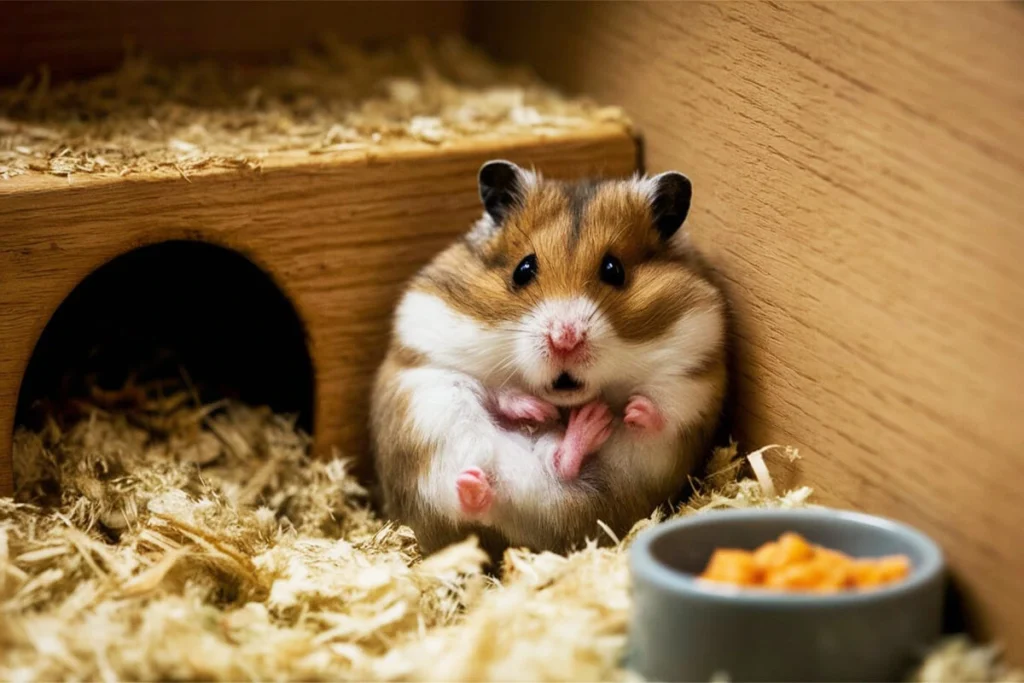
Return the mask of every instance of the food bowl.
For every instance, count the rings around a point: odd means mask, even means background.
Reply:
[[[627,666],[650,681],[708,681],[718,675],[732,681],[901,681],[941,634],[945,565],[941,549],[923,533],[891,520],[859,513],[820,508],[711,511],[669,521],[643,531],[629,549],[634,599]],[[910,574],[897,583],[862,590],[831,593],[795,593],[708,583],[697,579],[716,548],[754,549],[788,532],[794,532],[814,544],[859,558],[904,555],[911,561]]]

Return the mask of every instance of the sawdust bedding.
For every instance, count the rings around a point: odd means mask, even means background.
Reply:
[[[0,89],[0,179],[27,174],[50,174],[72,178],[75,174],[130,175],[164,170],[184,175],[204,168],[259,168],[263,158],[272,153],[297,152],[315,155],[367,153],[393,145],[432,147],[467,138],[498,139],[512,135],[553,135],[609,122],[630,125],[621,109],[558,94],[525,69],[499,66],[459,38],[436,41],[414,40],[388,48],[366,50],[328,39],[313,49],[298,53],[291,62],[274,68],[242,69],[211,63],[164,65],[131,54],[120,69],[81,82],[51,83],[46,69],[26,77],[17,88]]]
[[[231,401],[199,406],[189,393],[132,389],[136,398],[115,410],[100,392],[77,406],[78,419],[64,423],[50,415],[37,431],[19,428],[15,435],[16,496],[0,500],[0,679],[16,681],[75,680],[408,680],[455,681],[630,680],[620,666],[631,600],[625,550],[637,531],[661,519],[642,520],[626,540],[590,545],[566,557],[511,550],[498,577],[485,574],[485,558],[472,538],[426,559],[419,556],[412,532],[376,517],[342,457],[317,462],[308,458],[309,439],[286,417]],[[811,490],[804,488],[777,495],[766,481],[740,476],[748,462],[734,448],[717,450],[694,498],[673,514],[708,514],[725,507],[807,505]],[[1024,680],[1000,665],[996,650],[957,639],[945,642],[913,677],[928,681]]]

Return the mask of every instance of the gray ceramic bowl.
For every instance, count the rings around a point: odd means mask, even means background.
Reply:
[[[630,551],[634,603],[627,666],[651,681],[708,681],[718,674],[732,681],[899,681],[940,635],[944,594],[944,559],[937,545],[918,531],[886,519],[844,511],[812,508],[713,511],[674,520],[649,528],[635,539]],[[819,595],[770,592],[729,587],[713,589],[695,580],[717,547],[753,549],[789,530],[800,534],[813,543],[862,558],[905,553],[912,563],[911,575],[900,583],[868,591]]]

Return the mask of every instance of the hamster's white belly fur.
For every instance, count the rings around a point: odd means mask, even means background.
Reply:
[[[613,526],[616,518],[640,514],[634,511],[653,506],[680,488],[693,463],[680,463],[684,450],[681,435],[674,429],[659,434],[633,433],[617,418],[613,434],[597,453],[591,454],[575,480],[562,481],[554,468],[554,455],[562,436],[563,426],[539,427],[532,433],[500,427],[485,407],[486,388],[476,378],[450,369],[421,367],[402,370],[399,379],[409,398],[409,416],[417,432],[432,445],[433,457],[416,484],[421,499],[435,514],[456,525],[465,521],[456,495],[455,482],[458,473],[469,467],[479,467],[491,473],[495,497],[491,511],[477,522],[496,529],[514,545],[539,546],[558,545],[558,538],[583,534],[593,537],[600,533],[599,520]],[[614,401],[615,409],[620,416],[624,401]]]

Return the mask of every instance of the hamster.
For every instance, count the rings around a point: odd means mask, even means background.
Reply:
[[[682,228],[692,200],[690,179],[677,172],[623,179],[558,182],[500,159],[483,164],[477,176],[484,214],[465,235],[433,259],[409,283],[395,310],[390,348],[377,373],[371,399],[371,432],[376,472],[386,514],[413,529],[425,554],[475,533],[494,557],[509,545],[563,553],[600,533],[599,520],[619,535],[683,489],[710,448],[723,408],[727,385],[725,296]]]

